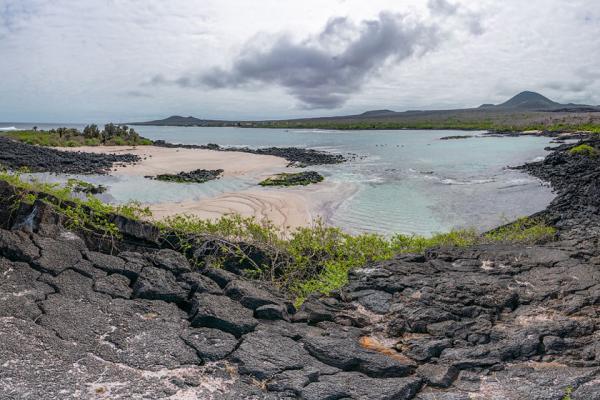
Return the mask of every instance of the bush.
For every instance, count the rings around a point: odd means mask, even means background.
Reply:
[[[556,234],[556,229],[545,224],[543,220],[536,218],[524,217],[526,218],[520,218],[513,222],[501,227],[495,229],[485,234],[482,240],[489,242],[511,243],[532,244],[553,240]]]
[[[196,238],[201,238],[200,242],[210,240],[206,237],[218,238],[220,244],[210,266],[215,266],[215,260],[241,263],[250,261],[254,268],[246,271],[249,277],[271,281],[294,296],[300,304],[310,293],[319,292],[326,294],[341,287],[348,282],[348,271],[375,262],[389,259],[399,254],[412,253],[422,253],[428,249],[438,247],[461,247],[479,244],[505,242],[530,244],[550,240],[554,237],[555,230],[540,220],[523,218],[487,234],[479,235],[473,229],[457,230],[428,237],[399,234],[389,238],[376,234],[349,235],[338,228],[326,226],[322,221],[317,221],[313,226],[300,228],[290,232],[279,229],[270,223],[237,216],[228,216],[212,221],[184,215],[178,215],[159,222],[159,227],[165,232],[177,232],[183,250],[197,247]],[[252,260],[252,256],[244,252],[241,242],[259,249],[268,256],[266,263],[260,264]]]
[[[2,133],[3,136],[32,145],[55,147],[97,146],[101,144],[109,144],[122,146],[125,145],[151,145],[154,143],[149,139],[141,137],[135,130],[126,126],[122,126],[111,124],[107,124],[101,132],[96,125],[89,125],[84,128],[82,133],[72,128],[59,128],[48,131],[40,131],[36,130],[28,131],[19,131]]]
[[[591,157],[596,157],[599,153],[597,149],[587,144],[581,144],[579,145],[574,147],[568,150],[569,154],[574,155],[579,155]]]
[[[20,202],[31,204],[38,199],[52,206],[57,213],[64,215],[67,219],[66,225],[71,228],[90,231],[106,237],[118,238],[122,236],[117,227],[111,222],[114,215],[121,215],[133,219],[138,219],[150,216],[150,211],[147,207],[143,207],[138,203],[133,202],[116,206],[105,203],[90,194],[86,194],[83,198],[74,194],[76,187],[94,186],[89,183],[77,180],[71,180],[64,185],[53,183],[45,183],[32,178],[28,180],[22,178],[22,172],[28,171],[11,172],[0,170],[0,180],[8,182],[18,190],[17,196],[11,200],[17,208]]]

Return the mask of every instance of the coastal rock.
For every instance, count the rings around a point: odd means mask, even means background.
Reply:
[[[57,241],[50,238],[34,237],[34,243],[40,250],[40,257],[34,260],[34,265],[38,268],[56,275],[78,263],[82,258],[81,252],[74,247],[64,242]]]
[[[212,180],[218,179],[224,171],[223,169],[212,170],[198,169],[192,171],[186,172],[182,172],[175,174],[162,174],[154,176],[146,176],[146,178],[162,181],[170,182],[183,183],[203,183]]]
[[[225,358],[237,348],[238,344],[238,340],[232,335],[217,329],[203,328],[190,328],[182,334],[183,340],[190,346],[194,348],[201,359],[206,362],[221,360]]]
[[[264,155],[270,155],[284,158],[290,162],[290,166],[305,166],[329,164],[337,164],[345,161],[345,157],[339,154],[329,153],[312,149],[308,149],[295,147],[284,147],[286,148],[273,147],[254,149],[246,147],[222,147],[217,144],[197,145],[174,144],[166,142],[162,140],[158,140],[153,143],[156,146],[171,148],[180,148],[193,149],[191,148],[206,149],[216,151],[228,151],[241,152]]]
[[[128,299],[131,297],[133,291],[130,287],[130,281],[127,277],[118,274],[114,274],[106,277],[102,277],[94,281],[94,290],[100,293],[108,294],[112,297],[116,297]]]
[[[543,245],[490,244],[458,248],[441,247],[418,255],[403,255],[351,271],[348,284],[330,296],[310,295],[297,312],[285,297],[268,283],[245,280],[242,269],[193,268],[183,256],[147,241],[133,251],[98,252],[51,218],[45,220],[48,230],[12,231],[0,226],[0,358],[1,362],[0,398],[82,398],[317,399],[378,399],[465,400],[475,398],[509,399],[561,399],[569,392],[572,399],[600,399],[600,318],[597,307],[600,296],[599,202],[595,176],[600,172],[600,160],[571,156],[567,144],[531,168],[556,184],[558,197],[543,214],[558,226],[557,240]]]
[[[302,389],[301,394],[301,398],[307,400],[338,399],[365,399],[382,400],[411,399],[422,385],[421,379],[412,377],[406,378],[398,378],[379,380],[369,378],[359,373],[345,372],[333,375],[325,376],[317,382],[311,383]]]
[[[323,176],[317,172],[313,171],[305,171],[297,173],[283,173],[277,174],[266,179],[260,182],[259,185],[264,186],[303,186],[315,183],[318,183],[324,180]]]
[[[259,322],[253,318],[253,312],[227,297],[204,293],[195,295],[192,301],[192,306],[191,315],[193,315],[192,324],[195,327],[205,327],[217,329],[230,333],[238,337],[252,331]]]
[[[174,276],[168,271],[153,267],[145,267],[133,285],[133,290],[136,297],[152,300],[161,300],[169,302],[182,303],[186,301],[188,296],[188,292],[178,284]]]
[[[25,167],[34,172],[46,172],[76,174],[104,174],[108,172],[115,163],[134,163],[140,160],[138,156],[131,154],[105,154],[61,151],[50,148],[30,145],[12,140],[4,137],[0,137],[0,165],[13,170],[18,170]]]

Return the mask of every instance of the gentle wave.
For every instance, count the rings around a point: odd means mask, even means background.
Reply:
[[[473,185],[491,183],[495,181],[494,179],[482,179],[468,180],[464,181],[448,178],[444,179],[443,179],[439,182],[445,185]]]
[[[16,127],[12,126],[10,127],[0,127],[0,131],[17,131],[18,129]]]

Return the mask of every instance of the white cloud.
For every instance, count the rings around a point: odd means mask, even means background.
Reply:
[[[362,111],[377,108],[403,109],[477,105],[483,102],[498,102],[520,90],[536,90],[558,100],[600,104],[600,79],[595,72],[600,59],[600,49],[596,39],[600,34],[600,3],[594,0],[473,1],[432,0],[438,13],[428,12],[427,2],[415,0],[369,0],[323,1],[265,0],[258,2],[226,0],[0,0],[0,120],[57,121],[127,121],[165,116],[176,113],[218,118],[266,118],[314,115],[318,112],[299,109],[295,97],[283,86],[244,86],[219,90],[143,85],[155,76],[174,77],[185,76],[217,66],[229,66],[250,39],[259,35],[278,35],[286,31],[296,40],[318,33],[331,17],[342,17],[354,21],[373,20],[383,11],[422,17],[425,24],[433,24],[449,15],[454,17],[444,22],[444,33],[440,46],[420,58],[410,58],[398,66],[388,65],[365,77],[359,89],[351,94],[344,106],[334,111],[318,111],[319,115]]]

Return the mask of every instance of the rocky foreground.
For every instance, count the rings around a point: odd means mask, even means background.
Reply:
[[[11,189],[4,185],[0,215],[6,223],[0,234],[0,398],[87,399],[390,399],[450,400],[475,399],[562,399],[568,392],[571,399],[600,399],[600,250],[598,246],[600,160],[567,154],[565,146],[541,162],[526,168],[550,181],[558,191],[557,198],[543,214],[559,228],[559,239],[551,244],[535,246],[499,245],[434,249],[423,255],[402,256],[354,271],[347,286],[330,297],[312,297],[298,311],[271,286],[242,278],[236,269],[193,269],[184,257],[155,243],[150,227],[127,230],[130,240],[115,244],[113,255],[100,251],[90,237],[81,237],[63,228],[58,217],[39,204],[9,213],[6,206]]]

